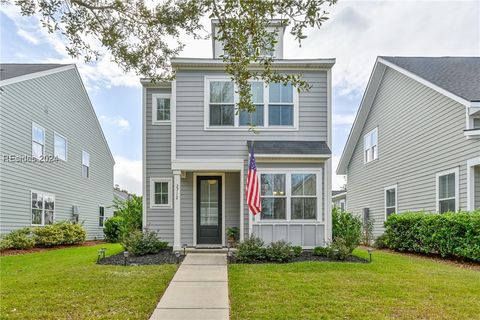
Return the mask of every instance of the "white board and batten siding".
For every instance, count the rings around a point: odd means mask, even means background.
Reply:
[[[79,220],[87,230],[87,238],[103,238],[103,228],[99,226],[99,207],[104,205],[106,218],[113,214],[112,202],[113,198],[113,169],[114,163],[95,114],[76,68],[2,86],[3,91],[0,97],[0,155],[32,155],[32,121],[45,129],[45,155],[54,155],[54,131],[67,139],[67,160],[50,163],[6,162],[1,159],[0,168],[0,217],[1,233],[4,234],[18,228],[31,226],[31,191],[35,190],[56,196],[54,217],[55,221],[72,220],[73,205],[78,206]],[[90,154],[90,178],[82,178],[82,150]]]

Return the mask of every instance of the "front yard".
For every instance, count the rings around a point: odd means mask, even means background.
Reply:
[[[119,266],[96,265],[97,250],[102,247],[107,247],[107,256],[122,251],[121,245],[116,244],[104,244],[88,247],[80,247],[13,256],[0,257],[0,310],[1,318],[18,319],[148,319],[176,270],[176,265],[136,266],[123,267]]]
[[[478,319],[480,312],[480,271],[465,269],[458,266],[410,256],[378,251],[373,253],[373,262],[369,264],[355,263],[308,262],[287,264],[229,265],[229,281],[231,312],[231,319],[398,319]],[[357,250],[355,254],[367,257],[366,251]]]

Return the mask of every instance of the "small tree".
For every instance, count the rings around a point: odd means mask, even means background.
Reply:
[[[341,242],[343,246],[347,247],[350,253],[360,244],[362,235],[362,223],[360,218],[348,212],[341,210],[337,208],[333,208],[332,213],[332,227],[333,245],[337,242]]]
[[[123,219],[121,230],[122,238],[124,234],[137,230],[142,230],[142,213],[143,209],[142,198],[141,196],[132,195],[128,200],[122,200],[115,197],[113,205],[115,212],[115,216]]]
[[[375,220],[370,218],[369,218],[364,221],[363,222],[362,227],[363,225],[362,236],[362,244],[365,246],[369,246],[372,244],[373,238],[373,232],[374,224]]]

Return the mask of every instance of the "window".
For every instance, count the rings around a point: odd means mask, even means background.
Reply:
[[[291,219],[316,219],[316,203],[317,199],[316,190],[316,174],[291,174],[291,197],[292,195],[291,204]]]
[[[103,227],[105,222],[105,207],[103,206],[99,206],[99,227]]]
[[[303,173],[298,172],[286,173],[281,172],[277,173],[260,173],[262,211],[259,218],[262,220],[315,220],[317,219],[320,206],[321,196],[321,175],[316,173],[307,172]]]
[[[152,94],[152,123],[155,124],[170,123],[171,105],[171,94]]]
[[[62,136],[55,132],[54,135],[54,156],[57,157],[62,160],[66,161],[67,159],[67,140]]]
[[[262,206],[261,219],[266,219],[264,220],[273,219],[282,220],[286,219],[286,174],[261,174],[261,202]]]
[[[36,158],[40,158],[44,156],[45,154],[45,129],[34,123],[32,123],[32,156]]]
[[[375,128],[364,136],[364,162],[367,163],[374,160],[378,159],[378,128]]]
[[[441,213],[449,212],[450,211],[454,212],[459,210],[458,196],[459,194],[459,181],[458,183],[459,170],[458,168],[439,173],[437,173],[437,211]]]
[[[251,87],[252,101],[256,109],[254,113],[250,113],[245,111],[241,111],[239,119],[240,123],[240,126],[264,126],[264,87],[263,82],[251,82]]]
[[[385,220],[392,214],[397,212],[397,185],[385,188]]]
[[[291,84],[285,85],[278,83],[271,83],[269,86],[269,126],[293,126],[294,103],[293,102],[293,87]]]
[[[346,204],[344,199],[343,199],[339,201],[340,205],[340,209],[341,211],[345,211],[346,209]]]
[[[210,126],[234,126],[235,118],[234,90],[233,82],[227,81],[211,81],[209,85],[210,89],[209,104],[210,122]]]
[[[46,225],[53,224],[54,220],[55,200],[54,195],[43,193],[44,192],[31,191],[31,210],[32,218],[31,225]]]
[[[89,153],[82,151],[82,177],[87,178],[89,178],[90,158]]]
[[[171,190],[172,180],[169,178],[152,178],[150,185],[150,208],[172,208],[172,203],[171,196],[172,192]]]
[[[480,129],[480,118],[474,118],[473,121],[473,128],[476,129]]]

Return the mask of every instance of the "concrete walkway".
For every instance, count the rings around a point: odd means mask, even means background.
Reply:
[[[160,301],[150,319],[151,320],[176,320],[180,319],[191,320],[229,320],[228,282],[226,256],[225,254],[193,253],[188,253]]]

